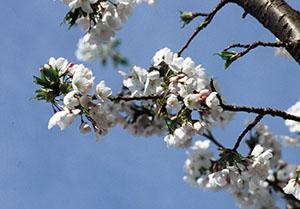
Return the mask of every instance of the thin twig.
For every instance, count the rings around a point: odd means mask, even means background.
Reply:
[[[240,135],[237,140],[234,146],[233,150],[236,151],[238,147],[239,147],[242,140],[244,136],[256,126],[264,116],[265,115],[258,114],[260,115],[256,115],[258,116],[249,124],[248,125]]]
[[[223,51],[228,51],[229,49],[236,48],[245,48],[245,50],[240,52],[237,52],[237,54],[235,58],[237,59],[242,57],[248,53],[252,50],[260,46],[267,47],[284,47],[288,46],[288,44],[281,42],[266,42],[258,41],[251,44],[244,44],[236,43],[238,44],[233,44],[224,49]]]
[[[224,149],[226,148],[221,144],[221,143],[217,141],[211,132],[212,131],[207,130],[207,133],[203,133],[202,135],[211,141],[218,147]]]
[[[196,12],[193,12],[193,16],[194,18],[197,17],[201,16],[202,17],[206,17],[210,14],[206,13]]]
[[[221,0],[217,6],[211,11],[213,12],[208,13],[206,17],[202,22],[194,31],[191,35],[190,37],[181,49],[179,50],[178,55],[178,56],[182,56],[181,55],[185,49],[189,48],[188,47],[192,41],[202,29],[204,29],[213,19],[217,12],[225,6],[229,1],[230,0]]]
[[[259,46],[268,47],[285,47],[286,45],[285,43],[281,42],[266,42],[259,41],[249,44],[243,44],[239,43],[233,44],[224,49],[224,51],[228,51],[229,49],[236,48],[246,48],[246,49],[250,48],[250,50],[255,48]]]

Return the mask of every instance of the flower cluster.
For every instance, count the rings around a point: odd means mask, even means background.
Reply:
[[[160,97],[152,105],[157,111],[160,117],[164,119],[168,127],[169,133],[164,139],[168,146],[181,147],[185,147],[191,145],[193,135],[198,134],[203,134],[206,130],[210,129],[212,125],[217,124],[224,123],[231,119],[232,114],[223,111],[221,107],[217,96],[217,92],[212,92],[209,86],[209,81],[205,74],[205,69],[200,65],[196,66],[194,62],[191,58],[183,58],[174,53],[168,48],[163,48],[156,53],[152,59],[153,65],[148,71],[142,67],[134,66],[129,74],[120,72],[124,79],[123,84],[129,92],[129,96],[151,96],[155,95]],[[195,113],[199,116],[194,117]]]
[[[161,135],[168,129],[169,133],[164,139],[168,146],[181,147],[186,147],[191,145],[194,134],[202,134],[206,131],[211,129],[215,124],[227,122],[231,117],[231,114],[224,112],[220,106],[217,94],[210,89],[208,78],[206,77],[204,68],[200,65],[196,66],[191,58],[183,58],[172,52],[168,47],[160,50],[154,55],[152,67],[148,70],[141,67],[134,66],[129,73],[119,71],[124,78],[123,83],[123,90],[114,98],[111,89],[102,80],[96,87],[94,94],[90,94],[94,84],[94,78],[91,70],[82,65],[73,64],[62,58],[55,59],[50,57],[49,63],[44,66],[41,71],[47,74],[52,71],[57,73],[56,79],[54,87],[49,86],[41,92],[46,93],[41,99],[52,96],[52,99],[46,101],[51,102],[55,109],[55,113],[49,122],[49,129],[58,124],[62,131],[71,124],[76,116],[81,116],[81,131],[84,132],[93,128],[98,136],[104,135],[111,128],[117,124],[119,124],[135,135],[149,136],[155,134]],[[128,101],[122,100],[122,97],[132,98]],[[67,86],[67,91],[62,90],[62,86]],[[37,83],[43,86],[43,81]],[[54,95],[53,91],[57,91]],[[143,100],[138,98],[146,98]]]
[[[108,43],[101,45],[91,44],[87,42],[82,38],[83,39],[80,39],[78,43],[78,47],[75,53],[78,60],[87,62],[92,61],[99,59],[100,59],[102,65],[105,66],[108,62],[110,58],[114,67],[118,67],[120,65],[127,66],[128,64],[128,60],[119,52],[118,48],[121,42],[120,40],[112,38]]]
[[[103,51],[103,49],[110,48],[111,44],[116,33],[128,19],[132,15],[134,7],[138,4],[145,2],[149,4],[154,4],[156,0],[114,0],[110,1],[102,0],[63,0],[63,4],[64,3],[69,6],[71,10],[69,11],[65,17],[65,20],[69,25],[71,27],[75,24],[79,25],[86,33],[84,37],[80,39],[78,44],[77,57],[81,60],[89,60],[94,59],[95,55],[102,57],[102,53],[100,54],[96,52]],[[115,54],[113,58],[117,59]],[[123,60],[118,60],[122,63]],[[118,57],[119,59],[123,57]]]
[[[277,208],[273,196],[273,184],[282,187],[285,194],[291,194],[300,200],[299,172],[295,166],[287,165],[281,158],[281,146],[276,137],[271,134],[266,125],[256,124],[256,131],[252,133],[247,143],[250,149],[249,155],[245,157],[233,149],[225,148],[209,137],[214,126],[219,124],[223,124],[232,118],[232,114],[222,110],[220,103],[220,96],[210,84],[203,67],[195,64],[191,58],[182,58],[167,48],[163,48],[156,53],[152,60],[152,66],[147,70],[141,67],[135,66],[127,73],[120,71],[123,78],[123,89],[114,97],[111,88],[106,85],[105,81],[101,81],[94,87],[95,79],[91,70],[80,64],[74,64],[63,58],[50,58],[48,63],[41,68],[41,77],[34,77],[34,81],[42,87],[36,91],[36,99],[51,102],[54,112],[53,116],[49,119],[48,129],[58,126],[63,130],[72,124],[77,116],[81,121],[79,128],[83,134],[94,130],[97,138],[101,137],[116,125],[120,125],[131,133],[140,136],[165,135],[164,140],[169,147],[190,147],[190,152],[184,166],[186,174],[184,180],[195,186],[214,191],[226,190],[236,199],[239,207],[272,208]],[[205,136],[219,146],[219,158],[215,160],[213,152],[209,150],[210,141],[197,141],[193,143],[193,139],[196,134]],[[286,202],[291,206],[295,203]]]
[[[253,206],[256,208],[276,208],[271,194],[268,189],[268,185],[266,181],[270,167],[270,161],[273,156],[271,150],[263,148],[261,145],[256,145],[251,154],[247,157],[243,157],[234,151],[224,149],[221,153],[219,160],[215,160],[211,151],[208,150],[209,146],[209,141],[197,141],[192,148],[192,152],[190,152],[184,166],[186,176],[184,176],[184,180],[195,186],[199,186],[207,190],[212,190],[214,191],[224,189],[233,195],[237,201],[239,207],[249,207]]]

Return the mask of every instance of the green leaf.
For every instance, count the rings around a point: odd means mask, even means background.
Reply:
[[[37,77],[38,76],[33,76],[33,82],[37,84],[45,87],[49,87],[50,83],[45,77],[41,78]]]
[[[69,11],[64,18],[64,22],[68,24],[69,25],[68,29],[71,29],[76,23],[77,19],[78,19],[82,16],[84,16],[83,12],[84,14],[83,10],[82,12],[80,8],[77,8],[77,9]]]
[[[221,57],[224,61],[225,59],[225,64],[224,66],[226,70],[239,56],[239,53],[234,51],[223,51],[216,54]]]
[[[55,96],[53,94],[52,89],[46,88],[42,88],[40,89],[35,91],[36,94],[34,98],[38,100],[46,100],[48,102],[53,102],[55,100]]]
[[[121,44],[121,40],[120,39],[116,39],[112,44],[112,48],[115,49],[117,49]]]
[[[226,60],[231,57],[235,55],[236,55],[237,52],[231,51],[223,51],[216,54],[218,55],[224,60]]]
[[[52,67],[48,68],[50,69],[45,69],[41,70],[45,73],[46,77],[47,77],[51,80],[49,81],[58,82],[59,82],[59,73],[57,69]]]
[[[195,17],[192,12],[180,11],[180,19],[183,24],[182,27],[183,27],[191,22]]]

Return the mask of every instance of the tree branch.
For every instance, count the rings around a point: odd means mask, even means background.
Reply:
[[[284,111],[278,110],[279,109],[268,108],[252,107],[244,106],[230,105],[221,103],[220,105],[225,111],[240,112],[254,113],[262,115],[269,115],[273,117],[279,117],[286,120],[293,120],[299,122],[300,122],[300,117],[295,115],[290,114]]]
[[[287,112],[272,108],[251,107],[245,106],[239,106],[235,105],[225,104],[224,103],[220,95],[221,94],[217,94],[217,97],[220,103],[220,107],[225,111],[237,112],[241,112],[254,113],[265,116],[265,115],[269,115],[273,117],[278,117],[282,118],[286,120],[291,120],[295,121],[300,122],[300,117],[298,116],[287,113]],[[213,79],[211,79],[210,84],[211,89],[213,92],[217,92],[216,88],[215,88]]]
[[[214,17],[217,13],[220,10],[228,3],[229,3],[230,0],[221,0],[217,6],[211,11],[213,12],[208,13],[206,17],[202,22],[194,31],[191,35],[190,37],[181,49],[179,50],[178,55],[179,57],[183,53],[185,49],[187,49],[190,44],[193,40],[198,34],[201,30],[208,26],[208,24],[210,24]]]
[[[238,138],[234,146],[233,151],[236,151],[238,147],[239,147],[242,140],[244,136],[256,126],[264,116],[265,115],[258,114],[260,115],[256,115],[258,116],[249,124],[248,125],[241,134]]]
[[[236,48],[246,48],[245,52],[247,49],[248,51],[244,53],[244,51],[239,53],[243,53],[245,54],[249,52],[251,50],[259,46],[268,47],[284,47],[288,44],[286,44],[282,42],[266,42],[259,41],[255,42],[251,44],[240,44],[242,43],[233,44],[224,49],[224,51],[228,51],[229,49]]]
[[[216,146],[220,148],[225,149],[225,148],[221,143],[217,141],[209,129],[208,131],[207,129],[207,133],[203,133],[202,135],[214,143]]]
[[[257,19],[263,26],[275,35],[281,42],[286,43],[292,43],[286,46],[285,46],[287,50],[296,61],[300,64],[300,13],[294,9],[283,0],[232,0],[230,1],[237,4],[243,8],[245,12],[251,15]]]

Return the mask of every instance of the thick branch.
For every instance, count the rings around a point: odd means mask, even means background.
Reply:
[[[287,50],[296,61],[300,64],[300,13],[287,4],[284,0],[231,0],[231,2],[235,3],[242,7],[245,11],[256,18],[263,26],[274,34],[282,43],[291,43],[285,47]]]

